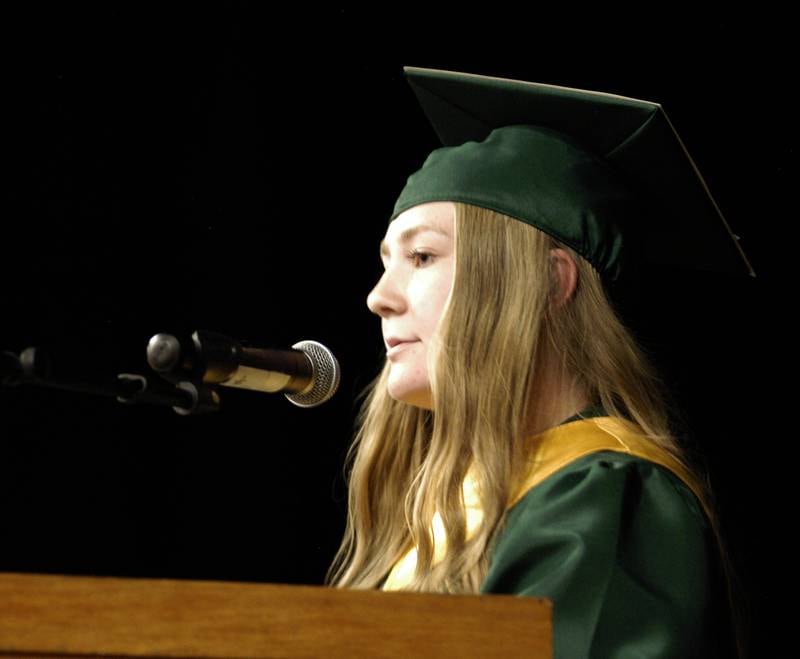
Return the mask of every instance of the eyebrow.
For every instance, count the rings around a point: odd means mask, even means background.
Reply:
[[[449,238],[448,233],[437,227],[426,224],[421,224],[402,231],[398,239],[401,244],[403,244],[419,233],[426,231],[434,232]],[[380,244],[380,256],[389,256],[389,248],[386,242],[382,240]]]

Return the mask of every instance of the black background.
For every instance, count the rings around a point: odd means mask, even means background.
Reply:
[[[357,409],[356,397],[378,371],[384,354],[379,321],[365,308],[366,295],[380,274],[377,245],[401,185],[438,143],[402,74],[403,65],[448,69],[604,91],[662,103],[759,276],[752,280],[672,273],[654,281],[639,332],[685,411],[696,447],[708,464],[725,530],[754,617],[754,656],[777,656],[786,619],[777,600],[794,571],[794,550],[785,537],[795,517],[792,466],[785,457],[795,436],[785,430],[793,412],[786,318],[796,210],[789,203],[789,180],[796,181],[794,109],[789,99],[796,72],[788,65],[791,38],[785,16],[552,17],[509,12],[439,13],[348,8],[267,10],[259,5],[221,3],[215,8],[125,6],[55,9],[46,5],[4,17],[2,153],[5,167],[0,256],[0,350],[46,346],[59,373],[99,376],[148,371],[144,347],[152,334],[210,329],[266,347],[285,348],[304,338],[330,346],[342,366],[342,384],[332,401],[309,411],[292,406],[281,396],[225,389],[219,413],[181,418],[168,408],[122,405],[114,400],[30,387],[0,389],[0,571],[320,584],[341,538],[346,508],[342,468]]]

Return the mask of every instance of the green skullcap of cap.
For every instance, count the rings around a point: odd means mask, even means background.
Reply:
[[[631,195],[608,164],[577,146],[569,138],[550,129],[529,125],[498,127],[482,142],[470,141],[456,147],[444,147],[432,151],[420,170],[410,176],[395,206],[391,219],[411,207],[434,200],[458,201],[494,210],[535,226],[582,254],[603,277],[612,281],[618,279],[621,267],[623,234],[626,224],[631,229],[641,213]]]
[[[710,194],[700,174],[659,104],[605,93],[449,71],[404,67],[405,75],[433,127],[444,146],[431,152],[420,169],[411,175],[396,202],[389,221],[413,206],[434,201],[457,201],[491,209],[541,229],[585,257],[608,283],[619,279],[631,263],[658,263],[731,274],[756,276],[739,243]]]

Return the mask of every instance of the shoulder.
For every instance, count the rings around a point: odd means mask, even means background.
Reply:
[[[481,591],[547,597],[554,603],[554,638],[557,647],[575,650],[570,656],[585,656],[585,648],[640,648],[639,641],[646,645],[653,639],[633,638],[649,629],[666,640],[678,656],[693,656],[688,648],[703,638],[703,621],[710,603],[709,574],[713,542],[702,506],[688,487],[669,469],[641,457],[613,451],[599,451],[576,459],[532,487],[509,511],[496,540]]]
[[[614,504],[624,499],[630,506],[645,504],[655,499],[665,504],[669,503],[673,513],[690,518],[703,527],[708,523],[700,502],[697,497],[683,480],[671,470],[662,465],[641,456],[609,450],[602,450],[577,458],[526,491],[509,511],[509,516],[518,515],[526,509],[535,508],[558,502],[595,505]]]
[[[564,533],[585,551],[590,551],[595,555],[611,555],[621,550],[645,552],[654,568],[660,556],[669,562],[693,559],[685,569],[690,572],[699,562],[695,559],[706,554],[710,527],[702,506],[697,497],[678,476],[665,467],[638,456],[612,451],[599,451],[575,460],[557,471],[526,492],[509,510],[497,540],[497,547],[512,550],[519,543],[528,544],[544,533],[555,534]],[[699,578],[703,575],[686,575]]]
[[[678,477],[675,482],[695,488],[698,493],[697,480],[678,459],[649,438],[637,424],[619,417],[595,417],[563,424],[545,431],[531,438],[529,461],[524,482],[510,503],[516,503],[527,492],[557,472],[568,473],[562,470],[584,466],[583,457],[591,461],[599,454],[612,455],[615,464],[628,464],[623,458],[640,459],[641,463],[657,465],[666,468],[666,472]]]

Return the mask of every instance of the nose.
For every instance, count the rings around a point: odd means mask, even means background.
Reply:
[[[384,317],[392,313],[401,313],[405,306],[405,299],[398,287],[391,279],[389,270],[386,270],[367,297],[367,305],[370,311],[377,315]]]

